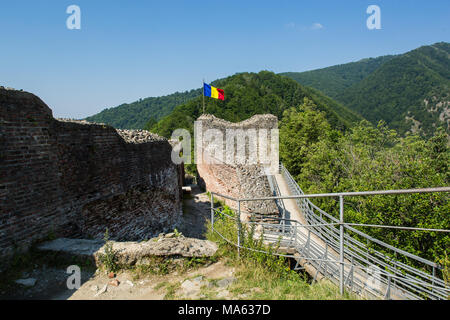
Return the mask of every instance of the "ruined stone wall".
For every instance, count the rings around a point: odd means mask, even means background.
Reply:
[[[226,161],[226,150],[223,150],[223,156],[220,160],[216,155],[209,152],[204,152],[211,144],[205,136],[208,129],[218,129],[222,134],[223,145],[226,146],[226,133],[227,129],[267,129],[269,133],[271,129],[278,129],[278,123],[277,117],[269,114],[264,115],[256,115],[249,119],[238,123],[234,123],[219,119],[212,115],[203,115],[196,120],[201,122],[201,126],[196,127],[201,133],[203,142],[200,148],[196,148],[197,155],[197,159],[203,158],[197,164],[199,176],[208,191],[214,192],[238,198],[245,198],[266,197],[273,196],[266,173],[265,166],[259,162],[255,164],[247,162],[248,158],[244,159],[243,164],[237,163],[233,164]],[[255,201],[251,202],[242,202],[241,209],[251,215],[259,216],[264,215],[265,219],[278,216],[279,212],[274,201]],[[233,201],[223,199],[227,205],[235,208],[237,204]],[[246,156],[248,156],[250,151],[248,144],[249,140],[245,140],[245,148]],[[278,158],[275,158],[276,164],[278,167]],[[244,215],[243,219],[249,218]],[[268,153],[274,153],[269,150]],[[255,151],[259,152],[259,148]]]
[[[50,234],[61,236],[102,238],[107,227],[112,240],[139,240],[151,237],[160,232],[173,229],[181,215],[181,167],[173,164],[170,156],[172,148],[167,140],[149,133],[118,130],[106,125],[79,122],[59,121],[53,118],[51,110],[37,97],[30,93],[0,88],[0,256],[10,255],[14,248],[26,248],[35,240],[44,238]]]

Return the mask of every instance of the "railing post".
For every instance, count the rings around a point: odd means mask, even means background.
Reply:
[[[436,271],[435,266],[433,266],[432,271],[432,277],[433,275],[432,284],[432,293],[434,293],[434,287],[435,283]]]
[[[293,236],[294,240],[293,238],[294,246],[294,250],[297,251],[297,238],[298,232],[297,227],[297,223],[295,223],[294,238]]]
[[[306,246],[306,254],[309,258],[310,250],[310,245],[311,231],[309,227],[308,228],[308,236]]]
[[[210,199],[211,215],[211,230],[214,231],[214,199],[212,191],[210,194]]]
[[[385,297],[385,299],[389,300],[390,299],[391,283],[391,277],[392,276],[388,275],[388,283],[386,292]]]
[[[241,230],[240,217],[241,213],[240,204],[240,200],[238,200],[238,210],[236,219],[238,232],[237,235],[237,241],[238,259],[240,256],[240,242]]]
[[[344,199],[342,195],[339,196],[340,210],[340,261],[340,294],[343,295],[344,293],[344,223]]]

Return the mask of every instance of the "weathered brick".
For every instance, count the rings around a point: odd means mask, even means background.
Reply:
[[[7,256],[13,251],[13,244],[26,249],[33,241],[46,237],[50,232],[66,236],[102,238],[107,227],[112,239],[123,240],[140,240],[171,229],[177,224],[181,214],[181,197],[182,169],[171,161],[171,146],[168,141],[163,139],[141,143],[130,143],[124,140],[113,127],[104,125],[59,121],[53,118],[51,110],[34,94],[0,88],[0,257]],[[149,179],[158,176],[157,180]]]

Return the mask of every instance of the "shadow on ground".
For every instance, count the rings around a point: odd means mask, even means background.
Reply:
[[[197,185],[191,185],[191,194],[184,194],[183,205],[183,211],[182,222],[178,229],[184,236],[201,239],[206,239],[205,235],[207,231],[207,223],[210,219],[210,202],[207,194],[200,189]]]
[[[14,283],[9,286],[0,290],[0,300],[66,300],[73,296],[77,291],[76,289],[68,289],[67,284],[68,278],[72,275],[66,272],[66,267],[49,267],[44,264],[40,263],[35,265],[32,271],[21,273],[21,279],[36,279],[35,285],[28,287]],[[177,230],[186,237],[205,239],[207,230],[207,222],[210,218],[210,204],[208,196],[196,185],[191,185],[191,193],[183,195],[183,213],[181,222]],[[96,276],[94,267],[86,268],[81,267],[81,286],[87,282],[92,281]]]

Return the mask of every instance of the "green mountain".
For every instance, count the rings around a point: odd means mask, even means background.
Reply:
[[[232,122],[238,122],[257,114],[271,113],[281,119],[284,110],[291,107],[297,107],[303,103],[305,98],[312,100],[319,110],[324,111],[327,119],[334,128],[344,129],[350,127],[353,123],[362,119],[361,117],[330,98],[325,96],[316,89],[304,87],[293,80],[267,71],[262,71],[258,73],[241,73],[222,79],[214,81],[213,85],[225,90],[225,100],[222,101],[205,97],[205,112]],[[169,137],[173,130],[177,128],[184,128],[192,130],[194,120],[202,114],[202,97],[197,97],[175,108],[171,114],[165,117],[152,127],[152,131],[164,136]]]
[[[340,95],[344,90],[361,81],[378,68],[384,63],[395,57],[396,56],[391,55],[374,58],[368,58],[355,62],[333,66],[325,68],[303,72],[289,72],[281,73],[279,74],[293,79],[301,84],[305,86],[316,88],[328,96],[334,99]]]
[[[323,92],[375,124],[380,120],[384,120],[391,127],[403,134],[407,132],[417,132],[430,137],[439,126],[443,126],[449,134],[450,122],[450,43],[441,42],[428,46],[424,46],[401,55],[393,56],[386,56],[373,59],[367,59],[353,63],[300,73],[285,73],[284,75],[289,77],[304,85],[309,85]]]
[[[150,120],[149,126],[151,126],[163,117],[169,114],[176,106],[184,103],[191,99],[192,99],[201,95],[201,89],[182,92],[178,92],[169,95],[158,97],[151,97],[139,100],[129,104],[123,104],[116,107],[106,109],[95,115],[86,118],[85,120],[93,122],[106,123],[116,128],[127,129],[143,129]]]
[[[438,126],[443,125],[449,130],[450,117],[450,44],[442,42],[429,46],[424,46],[394,58],[384,64],[364,79],[341,93],[335,98],[373,123],[383,119],[393,128],[398,130],[402,134],[408,131],[418,131],[426,135],[432,135]]]

